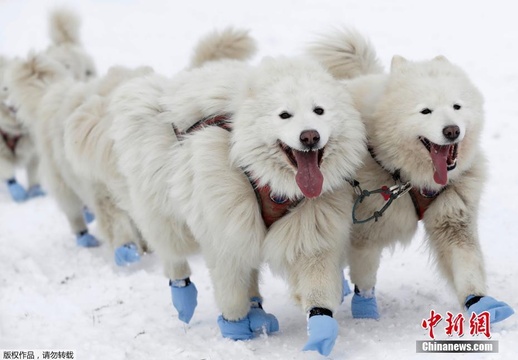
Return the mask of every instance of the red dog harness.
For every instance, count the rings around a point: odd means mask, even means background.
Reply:
[[[13,136],[5,132],[1,129],[0,128],[0,133],[4,142],[6,145],[11,151],[14,154],[18,142],[22,136],[23,135],[17,135]]]
[[[274,223],[285,215],[301,201],[301,199],[297,199],[293,200],[286,197],[282,197],[274,195],[268,185],[260,186],[258,183],[248,171],[244,171],[244,172],[253,188],[261,211],[261,215],[266,228],[268,228]],[[231,125],[230,121],[231,115],[227,114],[222,114],[208,117],[201,120],[196,123],[183,132],[180,131],[172,124],[173,129],[179,141],[187,134],[197,131],[209,126],[217,126],[230,132],[231,130]]]

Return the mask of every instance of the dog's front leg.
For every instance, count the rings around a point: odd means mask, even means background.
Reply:
[[[486,281],[484,264],[477,229],[477,213],[482,182],[474,169],[469,172],[459,182],[449,186],[435,201],[424,216],[425,227],[431,247],[435,254],[439,267],[453,286],[461,305],[470,312],[480,313],[484,311],[489,311],[492,323],[503,320],[515,312],[506,304],[486,295]]]
[[[42,174],[51,194],[53,195],[62,211],[65,213],[71,229],[76,236],[76,242],[79,247],[95,247],[101,245],[95,236],[89,233],[87,225],[83,217],[83,209],[84,203],[80,198],[77,192],[69,186],[69,184],[63,179],[55,165],[48,160],[47,156],[40,159],[41,168],[43,169]]]
[[[308,315],[308,340],[303,349],[305,351],[310,350],[317,351],[321,354],[327,356],[332,350],[338,334],[338,324],[332,316],[340,304],[343,296],[342,281],[342,268],[340,258],[341,251],[326,251],[310,256],[300,256],[289,268],[289,281],[296,298]]]
[[[262,308],[262,299],[258,287],[258,268],[260,264],[258,260],[259,249],[252,245],[236,249],[235,247],[213,248],[206,243],[202,248],[210,273],[214,287],[216,302],[222,313],[217,320],[223,337],[230,338],[234,340],[245,340],[253,338],[258,333],[271,333],[279,330],[278,320],[271,314],[266,313]]]

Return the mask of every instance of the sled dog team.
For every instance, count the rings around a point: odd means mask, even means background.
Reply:
[[[15,202],[49,193],[63,210],[79,247],[99,246],[99,240],[88,231],[88,209],[95,214],[101,238],[114,248],[115,263],[122,266],[137,262],[145,251],[153,251],[161,259],[179,319],[188,324],[197,306],[197,291],[187,259],[194,253],[202,253],[209,270],[220,315],[217,321],[223,337],[240,340],[280,330],[276,316],[265,311],[259,287],[260,267],[265,263],[286,280],[293,298],[308,316],[308,339],[303,349],[329,355],[339,332],[334,316],[349,289],[342,270],[348,267],[354,290],[351,307],[354,318],[380,318],[375,293],[377,271],[383,249],[413,239],[420,219],[426,231],[428,244],[440,270],[453,288],[462,308],[470,312],[489,311],[492,322],[501,321],[514,313],[508,305],[487,295],[483,258],[477,232],[478,208],[487,165],[479,142],[483,124],[483,97],[464,71],[441,55],[427,61],[412,61],[394,55],[389,72],[385,72],[370,41],[354,30],[337,31],[316,39],[301,57],[264,58],[257,66],[246,62],[255,54],[255,43],[246,32],[230,28],[209,34],[196,45],[189,68],[169,78],[156,73],[150,68],[111,67],[104,76],[97,76],[93,61],[80,44],[78,16],[63,8],[50,15],[52,45],[45,52],[29,54],[26,59],[3,59],[0,63],[0,174]],[[14,177],[15,166],[27,167],[29,187],[26,191]]]

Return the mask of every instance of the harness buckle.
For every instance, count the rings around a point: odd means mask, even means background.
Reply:
[[[357,196],[362,196],[363,192],[362,188],[361,188],[360,184],[357,180],[353,179],[349,179],[345,178],[346,181],[350,184],[354,191]]]

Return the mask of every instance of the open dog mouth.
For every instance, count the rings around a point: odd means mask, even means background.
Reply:
[[[458,149],[458,143],[451,144],[445,145],[439,145],[432,142],[426,138],[421,136],[419,139],[429,152],[435,169],[434,174],[434,181],[438,184],[442,185],[446,185],[448,180],[448,176],[447,172],[452,170],[456,168],[457,163]]]
[[[289,161],[294,167],[297,170],[296,179],[297,184],[304,195],[309,198],[313,198],[318,196],[321,194],[323,182],[323,176],[320,170],[320,166],[323,158],[325,147],[318,149],[309,149],[305,151],[297,150],[290,147],[283,142],[279,140],[278,145]]]

